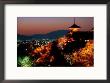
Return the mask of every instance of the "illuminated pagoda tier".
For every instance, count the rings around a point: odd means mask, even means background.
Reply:
[[[74,19],[74,24],[70,27],[69,28],[70,31],[75,32],[79,31],[80,27],[81,26],[76,25],[75,22],[75,17]]]

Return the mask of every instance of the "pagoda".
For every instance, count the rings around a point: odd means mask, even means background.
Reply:
[[[70,31],[75,32],[79,31],[80,27],[81,26],[76,25],[75,21],[75,17],[74,19],[74,24],[70,27],[69,28]]]

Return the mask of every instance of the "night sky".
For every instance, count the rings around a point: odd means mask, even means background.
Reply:
[[[26,35],[41,34],[45,34],[53,31],[60,30],[68,30],[68,26],[69,28],[74,22],[74,18],[75,18],[75,23],[81,27],[80,31],[81,30],[82,31],[87,31],[91,30],[94,26],[94,18],[92,17],[19,17],[17,19],[17,34]]]

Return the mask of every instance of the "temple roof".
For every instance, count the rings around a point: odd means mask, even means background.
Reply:
[[[79,28],[81,27],[75,24],[75,17],[74,19],[74,24],[70,27],[68,28]]]
[[[70,27],[68,28],[79,28],[81,27],[75,24],[74,24]]]

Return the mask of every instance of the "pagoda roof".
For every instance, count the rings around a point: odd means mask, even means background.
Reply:
[[[80,28],[80,26],[79,26],[74,23],[71,27],[68,28]]]

